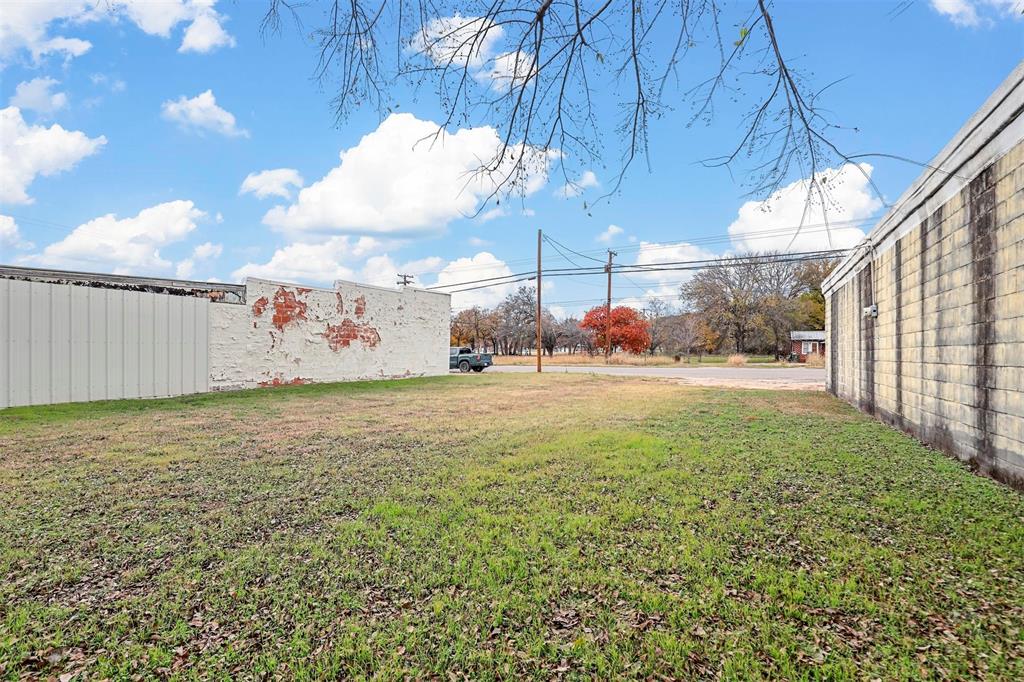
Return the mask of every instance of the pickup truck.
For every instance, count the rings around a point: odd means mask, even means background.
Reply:
[[[472,370],[475,372],[481,372],[487,367],[491,366],[493,363],[491,354],[485,353],[478,353],[467,347],[450,347],[449,364],[449,369],[457,369],[461,372],[466,373]]]

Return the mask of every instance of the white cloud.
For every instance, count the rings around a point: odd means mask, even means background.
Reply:
[[[117,93],[122,92],[126,89],[126,84],[124,80],[101,73],[92,73],[89,77],[92,84],[96,86],[104,86],[109,88],[111,92]]]
[[[301,188],[305,182],[297,170],[288,168],[278,168],[280,169],[266,170],[249,174],[244,180],[240,188],[239,195],[250,193],[261,199],[271,196],[276,196],[287,199],[291,198],[291,187]]]
[[[235,39],[225,31],[221,24],[223,17],[210,8],[206,8],[197,14],[195,18],[186,31],[178,52],[186,52],[207,53],[221,47],[234,47],[236,43]]]
[[[1021,19],[1024,8],[1024,0],[929,0],[932,8],[949,19],[955,25],[967,27],[976,27],[982,25],[994,25],[997,19],[1008,18]]]
[[[668,244],[641,241],[634,265],[655,267],[661,265],[704,260],[717,257],[714,253],[695,245],[684,242]],[[676,281],[687,278],[691,271],[681,270],[645,270],[628,275],[634,279],[662,284],[668,281]]]
[[[614,224],[610,224],[607,229],[600,233],[596,238],[597,241],[605,243],[610,243],[614,237],[624,233],[624,229]]]
[[[566,199],[575,197],[580,195],[587,189],[601,186],[594,172],[588,169],[577,180],[568,182],[555,192],[555,196]]]
[[[221,254],[223,249],[222,245],[209,242],[205,242],[194,247],[191,256],[178,262],[176,266],[176,277],[180,279],[188,279],[192,276],[196,262],[218,258]]]
[[[673,304],[678,299],[680,284],[692,277],[694,270],[638,270],[622,276],[616,276],[615,282],[618,292],[624,289],[631,292],[630,296],[617,300],[616,304],[642,309],[649,298],[654,297]],[[632,264],[640,266],[664,266],[713,258],[717,255],[698,246],[684,242],[667,244],[654,242],[640,241],[639,250]],[[638,289],[634,283],[643,287]]]
[[[351,234],[401,234],[438,232],[451,220],[472,215],[495,190],[495,178],[504,177],[509,168],[501,167],[493,177],[476,171],[493,157],[502,142],[492,127],[461,129],[454,133],[440,132],[437,124],[403,113],[390,115],[375,131],[364,136],[356,146],[340,152],[341,163],[321,179],[301,190],[293,205],[273,207],[262,221],[275,229],[292,233]],[[531,195],[546,184],[550,157],[527,148],[528,174],[516,189],[524,195]]]
[[[504,35],[503,28],[480,17],[466,17],[456,14],[452,16],[434,18],[421,27],[410,40],[409,49],[422,54],[439,66],[444,66],[450,63],[456,68],[466,64],[472,69],[479,69],[491,58],[497,44]]]
[[[461,282],[506,276],[513,274],[507,264],[487,251],[478,253],[470,258],[460,258],[450,262],[439,272],[436,284],[441,285],[455,285]],[[478,305],[482,307],[491,307],[500,302],[521,283],[511,283],[452,294],[452,307],[458,309]],[[460,288],[454,286],[444,291]]]
[[[397,274],[406,274],[414,276],[413,285],[423,285],[417,280],[425,273],[434,272],[445,263],[444,259],[434,256],[405,262],[401,264],[397,264],[386,254],[368,258],[358,276],[358,280],[363,283],[385,287],[397,287]]]
[[[21,250],[31,249],[35,246],[30,242],[23,240],[17,224],[13,217],[4,215],[0,215],[0,247],[9,247]]]
[[[91,42],[62,36],[50,36],[47,29],[51,23],[66,20],[70,23],[85,20],[90,5],[84,0],[58,0],[50,2],[23,0],[16,2],[5,2],[0,17],[0,61],[6,61],[20,50],[26,50],[36,60],[49,53],[59,53],[68,58],[80,56],[91,48]]]
[[[467,240],[470,245],[477,247],[483,247],[488,246],[493,243],[476,236],[472,236]]]
[[[490,209],[478,216],[477,221],[481,223],[487,222],[494,219],[507,216],[507,211],[502,207],[498,206]]]
[[[67,105],[67,95],[63,92],[53,92],[54,87],[60,82],[50,77],[43,77],[20,83],[16,87],[14,95],[10,99],[9,105],[25,110],[31,110],[43,114],[52,114]]]
[[[147,34],[168,38],[178,25],[188,23],[179,51],[207,52],[222,46],[232,46],[236,43],[220,24],[227,18],[215,11],[216,0],[76,0],[6,0],[0,13],[0,61],[8,60],[22,50],[28,52],[36,62],[47,54],[61,54],[66,58],[79,57],[92,47],[88,41],[64,35],[51,35],[51,29],[65,31],[92,21],[117,21],[125,18]]]
[[[214,244],[210,242],[206,242],[196,246],[193,251],[193,257],[198,260],[214,259],[220,257],[223,251],[223,246],[220,244]]]
[[[864,163],[858,167],[848,163],[839,170],[827,169],[817,176],[826,185],[827,217],[830,229],[824,229],[826,214],[818,197],[813,197],[803,221],[804,227],[794,241],[793,234],[801,222],[808,194],[808,183],[806,179],[796,181],[776,191],[765,201],[748,201],[739,209],[737,218],[727,229],[736,251],[810,251],[822,249],[853,247],[865,237],[859,226],[882,206],[882,201],[873,194],[868,180],[873,170],[871,165]]]
[[[353,279],[355,275],[352,263],[362,258],[381,253],[394,244],[366,236],[355,238],[337,236],[320,243],[296,242],[276,250],[266,263],[248,263],[234,271],[233,277],[241,282],[246,276],[289,281],[329,284],[337,279]]]
[[[92,139],[80,131],[69,131],[55,124],[48,128],[36,125],[27,126],[18,107],[8,107],[0,111],[0,203],[26,204],[32,201],[26,191],[37,175],[49,176],[72,169],[80,160],[93,154],[107,142],[106,138],[102,135]]]
[[[162,115],[166,120],[176,123],[180,128],[197,132],[210,131],[230,137],[249,137],[248,131],[237,127],[234,115],[217,105],[215,95],[209,89],[190,99],[182,96],[176,100],[165,101],[162,106]]]
[[[516,50],[511,52],[499,55],[490,62],[489,68],[474,75],[477,80],[485,81],[489,80],[493,88],[500,92],[506,92],[511,89],[522,87],[531,76],[536,74],[538,66],[534,64],[534,55],[523,51]]]
[[[0,244],[10,245],[20,241],[20,235],[18,227],[13,217],[4,215],[0,215]]]
[[[28,257],[25,261],[51,267],[90,270],[110,270],[118,274],[162,273],[170,270],[172,263],[161,256],[159,248],[182,241],[196,228],[196,221],[206,214],[195,207],[192,201],[175,200],[144,209],[133,217],[119,219],[113,214],[104,215],[80,225],[63,240],[49,245],[39,254]]]
[[[188,258],[177,263],[175,271],[175,277],[178,279],[190,279],[194,271],[194,259]]]
[[[552,315],[556,320],[564,320],[569,317],[569,313],[566,308],[560,305],[555,304],[550,306],[544,306]]]

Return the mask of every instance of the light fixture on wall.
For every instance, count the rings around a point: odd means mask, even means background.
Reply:
[[[863,316],[867,317],[878,318],[878,308],[877,304],[872,304],[863,308]]]

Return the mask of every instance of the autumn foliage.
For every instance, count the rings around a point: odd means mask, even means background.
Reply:
[[[620,306],[611,309],[611,344],[613,348],[617,347],[634,354],[639,354],[645,351],[650,343],[650,325],[636,309],[624,306]],[[593,331],[595,338],[595,345],[599,348],[604,348],[606,344],[606,335],[608,328],[607,309],[603,306],[597,306],[588,311],[580,323],[581,328]]]

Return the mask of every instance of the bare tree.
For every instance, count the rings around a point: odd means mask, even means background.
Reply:
[[[765,329],[771,335],[775,357],[778,357],[788,342],[789,332],[793,329],[799,305],[797,297],[804,288],[799,275],[802,262],[796,262],[778,258],[778,253],[766,253],[763,257],[751,259],[750,267],[754,270],[756,282],[756,294],[760,302],[760,319]]]
[[[670,304],[664,300],[656,297],[651,297],[646,301],[644,310],[645,316],[650,326],[650,340],[648,351],[650,355],[655,354],[659,348],[665,346],[668,339],[667,335],[672,309]]]
[[[750,163],[750,193],[767,196],[795,173],[810,179],[807,204],[826,202],[830,177],[822,172],[835,163],[849,160],[828,137],[836,128],[819,105],[823,92],[835,82],[817,90],[787,60],[775,30],[770,0],[753,0],[741,11],[714,0],[474,0],[327,0],[325,18],[317,17],[311,35],[320,49],[314,76],[335,93],[333,103],[339,122],[355,110],[371,106],[383,115],[401,108],[392,90],[395,84],[411,85],[418,95],[427,89],[444,113],[439,132],[450,125],[492,125],[501,137],[492,157],[481,161],[478,172],[487,175],[494,189],[491,199],[522,188],[556,159],[570,188],[580,170],[605,163],[603,153],[610,140],[620,141],[610,194],[637,157],[646,158],[650,123],[671,108],[691,106],[690,123],[709,122],[722,100],[747,103],[735,146],[707,164],[731,167],[741,160]],[[268,0],[263,32],[278,31],[288,15],[300,25],[313,9],[299,0]],[[692,52],[712,55],[712,68],[688,69]],[[616,98],[613,114],[594,100],[597,91]]]
[[[732,340],[736,352],[743,352],[746,348],[748,339],[757,328],[761,311],[761,302],[758,289],[759,281],[757,269],[752,258],[737,258],[733,264],[703,269],[699,271],[681,287],[681,295],[698,312],[704,317],[708,324]]]
[[[683,313],[678,315],[667,318],[664,327],[664,345],[672,353],[685,356],[689,363],[689,357],[693,349],[699,345],[701,334],[701,321],[696,313]]]
[[[497,309],[499,321],[496,333],[498,339],[500,350],[503,354],[520,354],[524,349],[533,348],[535,340],[535,328],[536,302],[535,292],[533,287],[522,286],[507,296]]]

